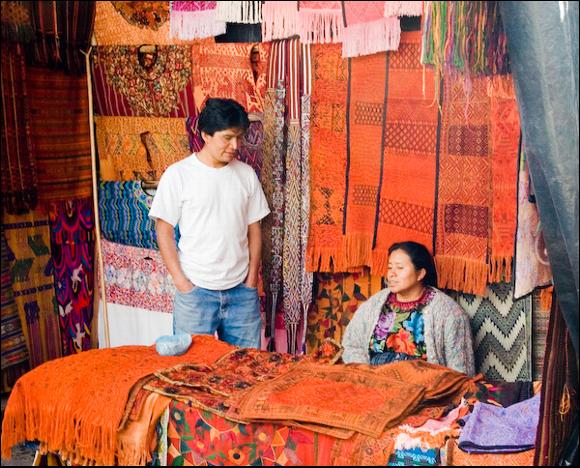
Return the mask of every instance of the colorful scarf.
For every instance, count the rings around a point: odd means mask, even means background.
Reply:
[[[386,2],[370,1],[347,1],[343,2],[345,26],[342,38],[343,45],[342,52],[342,57],[353,57],[372,54],[379,52],[398,49],[401,31],[399,18],[395,17],[388,17],[384,16]]]
[[[106,287],[106,299],[108,303],[120,304],[137,308],[168,313],[173,313],[173,301],[175,294],[175,287],[159,252],[155,250],[129,246],[111,242],[104,239],[101,241]]]
[[[156,46],[150,57],[140,51],[139,46],[110,46],[98,48],[93,62],[95,105],[95,113],[101,115],[124,116],[149,116],[184,117],[195,114],[195,102],[193,96],[191,47],[185,46],[171,45],[167,46]],[[149,57],[153,63],[149,65]]]
[[[56,307],[53,271],[53,263],[51,257],[49,223],[45,214],[37,210],[21,216],[4,215],[3,226],[8,246],[8,258],[12,285],[15,300],[28,347],[31,369],[47,361],[61,356],[61,337],[59,323],[59,312]]]
[[[249,113],[260,113],[264,111],[264,100],[267,84],[265,72],[270,48],[270,44],[251,44],[232,43],[228,44],[206,44],[194,45],[192,49],[193,59],[193,82],[200,87],[204,102],[208,98],[227,98],[237,100]],[[251,57],[252,51],[257,49],[259,53],[259,61],[257,66],[260,71],[255,80],[252,66]]]
[[[344,196],[345,192],[345,175],[347,171],[347,149],[348,145],[346,123],[348,76],[347,61],[341,57],[339,44],[338,45],[312,46],[312,85],[311,108],[311,148],[310,153],[311,195],[310,228],[308,241],[306,266],[309,271],[347,271],[347,264],[342,245]]]
[[[30,68],[27,79],[31,118],[30,125],[32,142],[35,154],[38,178],[39,200],[43,202],[54,202],[74,198],[83,198],[92,195],[92,185],[90,135],[88,115],[88,102],[86,77],[68,74],[61,71],[55,71],[48,73],[43,68]]]
[[[123,117],[116,117],[96,116],[95,120],[97,145],[99,158],[100,178],[104,180],[158,180],[168,166],[184,158],[189,155],[188,140],[184,118]]]
[[[307,44],[338,43],[342,42],[342,37],[344,25],[341,1],[300,1],[299,6],[298,17],[300,29],[300,43]]]
[[[265,1],[262,8],[262,41],[267,42],[280,39],[288,38],[299,34],[300,30],[300,26],[298,12],[298,1],[286,1],[282,2],[276,1]]]
[[[15,381],[5,374],[12,368],[18,367],[23,368],[28,366],[28,351],[21,321],[15,301],[12,287],[9,262],[9,253],[7,244],[4,233],[4,229],[2,226],[1,239],[1,309],[1,365],[3,377],[2,382],[2,392],[10,390]]]
[[[37,179],[35,161],[30,134],[30,124],[29,105],[26,88],[27,81],[23,50],[20,46],[7,45],[1,48],[1,64],[0,75],[2,94],[2,109],[1,148],[0,155],[2,166],[1,186],[4,210],[12,214],[22,214],[34,208],[37,202]],[[3,1],[2,6],[4,12],[5,5]]]
[[[49,205],[50,236],[56,299],[58,304],[63,356],[91,349],[91,324],[93,316],[94,268],[94,223],[92,198],[81,199],[55,203]]]
[[[188,40],[206,38],[226,33],[226,22],[217,20],[217,1],[170,1],[170,31],[171,37]]]
[[[217,1],[217,9],[216,18],[221,21],[236,23],[254,24],[262,22],[262,1]]]
[[[44,450],[58,451],[63,458],[82,465],[88,464],[113,465],[116,461],[122,465],[133,465],[142,459],[143,454],[126,451],[118,444],[117,433],[131,387],[141,378],[159,369],[185,362],[197,362],[201,364],[210,364],[230,350],[231,346],[210,336],[193,336],[193,344],[186,353],[180,356],[160,356],[153,347],[129,346],[88,351],[52,361],[28,373],[19,380],[12,392],[5,411],[2,427],[2,458],[9,458],[11,447],[26,440],[39,440]]]

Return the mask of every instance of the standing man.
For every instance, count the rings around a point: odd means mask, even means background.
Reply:
[[[174,305],[173,331],[194,334],[213,334],[217,331],[219,338],[235,346],[260,348],[261,323],[257,286],[261,252],[261,231],[260,222],[270,211],[260,183],[253,169],[235,158],[243,135],[249,126],[248,115],[240,104],[230,99],[209,99],[199,117],[197,124],[205,144],[202,150],[168,167],[161,178],[149,215],[157,221],[156,228],[160,252],[177,289]],[[173,230],[177,224],[181,232],[177,247]]]

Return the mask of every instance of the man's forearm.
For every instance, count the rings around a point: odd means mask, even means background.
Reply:
[[[245,282],[247,286],[256,287],[258,282],[258,278],[261,256],[262,242],[261,227],[259,222],[249,225],[248,232],[249,260],[249,270],[247,278]]]

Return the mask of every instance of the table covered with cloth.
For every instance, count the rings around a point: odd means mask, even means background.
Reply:
[[[41,452],[55,452],[72,464],[136,465],[140,464],[229,465],[372,465],[405,464],[410,459],[436,465],[439,461],[439,448],[444,447],[447,439],[458,437],[457,419],[468,412],[467,396],[476,394],[482,376],[472,378],[447,368],[420,361],[408,361],[377,367],[337,364],[341,346],[327,341],[314,355],[298,356],[232,347],[209,336],[194,336],[192,346],[184,355],[172,357],[159,356],[153,347],[132,346],[90,351],[45,363],[22,377],[16,384],[8,402],[2,428],[2,457],[9,457],[11,447],[25,440],[39,440]]]

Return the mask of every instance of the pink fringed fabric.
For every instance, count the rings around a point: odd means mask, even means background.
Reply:
[[[421,1],[385,1],[384,15],[385,17],[394,16],[400,17],[401,16],[421,16],[422,12],[423,2]]]
[[[353,57],[372,54],[379,52],[398,49],[401,31],[399,18],[395,17],[384,17],[385,2],[367,1],[345,1],[344,10],[346,26],[343,35],[342,57]]]
[[[299,34],[300,29],[298,15],[298,1],[265,1],[262,10],[262,41],[266,42],[278,39],[287,38]]]
[[[170,4],[170,33],[171,37],[177,37],[183,40],[197,39],[220,35],[226,33],[226,22],[217,20],[217,1],[172,1]]]
[[[301,43],[305,44],[320,43],[337,43],[342,41],[342,37],[344,26],[341,1],[300,1],[298,14]]]

